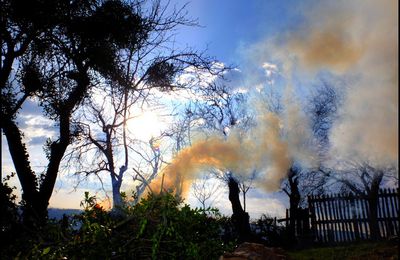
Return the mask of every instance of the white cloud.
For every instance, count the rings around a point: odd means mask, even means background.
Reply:
[[[269,62],[265,62],[262,64],[262,68],[264,68],[267,78],[271,78],[273,74],[277,73],[278,72],[278,68],[276,64],[268,63]]]
[[[54,122],[52,120],[48,119],[41,115],[27,114],[23,113],[20,117],[21,126],[21,130],[23,133],[25,142],[30,143],[34,138],[43,137],[43,139],[49,138],[53,138],[56,134],[54,126]],[[34,145],[38,143],[34,142]]]

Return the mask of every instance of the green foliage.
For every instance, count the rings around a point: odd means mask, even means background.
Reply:
[[[121,254],[129,258],[176,259],[212,259],[217,258],[226,250],[232,248],[232,243],[228,244],[224,243],[221,238],[221,226],[220,217],[217,210],[210,210],[208,215],[203,210],[197,209],[192,209],[187,205],[182,206],[182,202],[169,193],[157,195],[151,195],[147,198],[142,200],[133,210],[132,215],[128,220],[119,224],[115,230],[125,243],[122,248]]]
[[[227,219],[221,216],[216,209],[201,210],[191,208],[173,195],[169,193],[149,196],[133,207],[124,209],[127,215],[122,221],[114,216],[112,212],[105,211],[97,202],[96,198],[85,191],[84,198],[81,204],[84,209],[83,213],[70,218],[66,216],[60,221],[53,220],[34,234],[21,230],[18,238],[14,240],[13,247],[9,246],[2,255],[12,258],[16,257],[38,259],[111,259],[115,258],[124,259],[217,259],[225,251],[232,250],[235,241],[222,241],[222,232]]]
[[[7,175],[0,184],[0,242],[3,244],[0,248],[0,255],[7,251],[6,248],[11,247],[16,235],[14,231],[18,228],[19,218],[18,209],[15,203],[16,196],[12,193],[15,187],[10,187],[7,182],[14,174],[10,175]]]
[[[91,196],[90,197],[89,192],[85,191],[87,192],[84,192],[84,199],[85,200],[81,201],[80,206],[83,207],[86,212],[89,211],[90,211],[90,209],[95,207],[96,203],[97,200],[95,196]]]
[[[177,71],[177,69],[173,64],[166,61],[157,61],[149,67],[147,71],[147,82],[150,86],[154,87],[158,87],[161,91],[166,91],[171,90],[174,88],[173,83],[174,77]]]

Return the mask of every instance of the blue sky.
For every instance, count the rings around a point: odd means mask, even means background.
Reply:
[[[203,1],[198,0],[189,2],[187,7],[190,17],[197,18],[199,23],[202,27],[183,28],[180,32],[177,38],[177,42],[193,46],[200,50],[208,47],[208,53],[220,60],[228,64],[240,65],[241,54],[240,51],[242,47],[272,36],[282,31],[298,26],[302,20],[301,6],[299,6],[299,1],[290,0],[284,1],[277,0],[235,1],[224,0],[218,1],[207,0]],[[176,1],[177,5],[182,4],[183,1]]]
[[[332,145],[331,157],[344,156],[348,158],[372,158],[381,161],[395,161],[398,156],[398,111],[398,100],[393,98],[398,96],[398,39],[398,24],[397,1],[385,0],[324,1],[266,0],[249,1],[239,0],[193,0],[187,5],[188,16],[197,20],[202,27],[186,27],[177,31],[176,44],[182,47],[188,46],[201,51],[207,49],[207,54],[216,58],[226,64],[238,67],[241,71],[237,77],[240,87],[251,88],[258,84],[264,84],[271,79],[264,65],[267,63],[277,68],[272,75],[274,82],[271,87],[286,88],[286,92],[294,92],[286,99],[293,105],[300,105],[301,101],[318,81],[321,72],[332,82],[344,81],[349,83],[349,79],[354,79],[355,84],[341,91],[346,92],[347,96],[339,112],[340,118],[334,126],[331,133]],[[41,112],[30,102],[25,105],[20,126],[25,128],[31,145],[29,149],[32,161],[38,166],[35,170],[40,170],[44,166],[42,148],[38,143],[51,133],[51,128],[46,126],[45,122],[34,118]],[[247,205],[251,216],[256,217],[263,213],[283,216],[287,201],[282,193],[265,193],[258,189],[252,189],[248,195]],[[79,207],[79,203],[86,189],[95,187],[98,183],[95,177],[74,193],[73,184],[77,181],[72,177],[60,176],[50,206],[59,207]],[[2,169],[8,171],[12,170],[12,163],[9,157],[4,136],[2,139]],[[215,206],[220,207],[225,214],[230,215],[230,203],[222,196]],[[291,123],[292,117],[287,113],[281,121]],[[299,156],[298,148],[292,147],[291,156]],[[179,6],[186,2],[177,0],[170,3]],[[187,201],[196,205],[192,197]],[[296,122],[303,122],[298,118]]]

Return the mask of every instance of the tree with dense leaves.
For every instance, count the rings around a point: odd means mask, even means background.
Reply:
[[[159,20],[147,20],[140,12],[143,3],[139,1],[122,1],[114,0],[106,1],[32,0],[2,0],[0,27],[1,55],[0,81],[1,93],[1,129],[6,137],[13,162],[22,187],[25,221],[42,223],[46,220],[48,203],[54,188],[61,162],[69,145],[78,137],[81,129],[72,119],[77,110],[87,98],[92,88],[102,79],[128,88],[132,87],[121,63],[122,55],[139,49],[149,38],[148,31],[157,29],[153,22],[163,22]],[[18,125],[18,113],[25,102],[33,96],[43,109],[46,116],[55,122],[58,129],[58,139],[47,141],[45,150],[48,162],[45,172],[39,177],[32,169],[22,131]],[[152,78],[148,68],[141,79],[155,84],[162,79],[164,88],[165,80],[159,76]],[[170,60],[158,60],[152,67],[168,62]]]

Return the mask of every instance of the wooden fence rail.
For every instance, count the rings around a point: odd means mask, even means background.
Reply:
[[[324,243],[337,243],[360,240],[371,239],[370,225],[369,206],[368,200],[366,195],[345,194],[331,194],[333,195],[309,196],[308,201],[311,230],[314,235],[316,241]],[[378,197],[378,214],[377,218],[379,229],[379,237],[386,238],[393,236],[399,236],[399,192],[395,189],[380,189]]]

